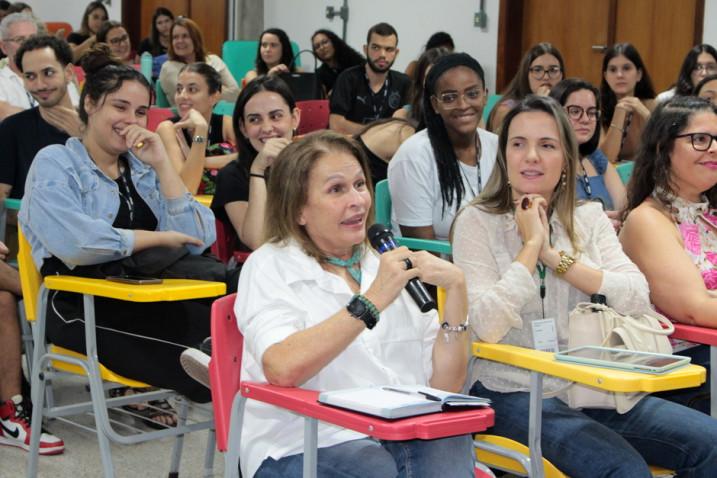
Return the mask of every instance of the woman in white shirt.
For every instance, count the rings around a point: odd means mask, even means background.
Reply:
[[[446,240],[456,212],[480,193],[493,168],[497,147],[497,136],[478,127],[487,96],[483,71],[479,63],[466,53],[450,54],[438,59],[427,75],[423,99],[423,106],[426,129],[417,133],[403,143],[389,164],[388,174],[392,203],[392,220],[395,232],[410,237]]]
[[[367,222],[373,217],[372,196],[366,159],[356,142],[332,132],[317,132],[287,146],[274,161],[269,181],[266,231],[267,243],[252,253],[242,270],[235,309],[239,327],[245,338],[241,374],[243,379],[325,390],[393,384],[420,384],[453,391],[461,390],[466,376],[469,344],[466,328],[467,307],[463,274],[457,267],[426,252],[412,252],[403,247],[378,255],[366,245]],[[473,477],[471,436],[395,442],[379,442],[352,431],[319,422],[318,429],[318,476],[367,477],[403,477],[408,469],[414,477]],[[240,456],[244,477],[301,477],[303,419],[283,409],[249,400],[246,407]],[[440,328],[435,311],[423,314],[403,288],[412,277],[446,288],[445,326]],[[406,258],[414,266],[407,270]]]
[[[452,247],[456,264],[464,270],[469,293],[469,316],[471,328],[478,340],[535,348],[536,321],[551,320],[556,334],[543,334],[542,339],[562,350],[568,345],[568,311],[594,294],[605,295],[610,306],[625,314],[641,313],[649,310],[648,287],[644,276],[623,253],[610,221],[595,202],[576,204],[574,176],[579,154],[569,120],[558,104],[551,99],[530,95],[507,114],[499,141],[498,163],[482,196],[463,211],[456,220]],[[568,383],[556,378],[545,378],[542,423],[542,454],[566,475],[598,477],[609,476],[651,477],[647,463],[675,470],[678,476],[712,477],[717,466],[717,455],[713,445],[717,435],[717,422],[707,415],[648,395],[623,415],[612,409],[572,409],[563,401]],[[529,371],[480,359],[473,369],[471,394],[492,398],[497,420],[492,432],[528,444],[528,407]]]

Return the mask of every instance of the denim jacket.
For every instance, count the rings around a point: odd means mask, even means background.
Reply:
[[[39,270],[45,258],[56,256],[69,267],[98,264],[124,258],[134,253],[134,230],[116,228],[112,226],[119,209],[119,191],[116,182],[104,174],[92,160],[79,138],[69,138],[65,145],[51,145],[40,150],[31,165],[26,181],[26,187],[19,215],[22,230],[32,248],[34,261]],[[199,254],[215,241],[214,217],[211,210],[195,201],[189,192],[177,198],[168,199],[161,194],[158,177],[151,167],[142,162],[131,153],[127,153],[133,183],[138,193],[158,219],[158,231],[171,230],[184,233],[202,240],[203,246],[187,246],[191,254]]]

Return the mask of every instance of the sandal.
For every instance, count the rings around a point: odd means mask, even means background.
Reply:
[[[177,413],[167,400],[153,400],[145,404],[124,405],[121,408],[129,413],[136,418],[141,420],[145,424],[151,428],[156,429],[163,429],[177,426]],[[109,390],[110,399],[135,394],[135,390],[129,387],[119,387]]]

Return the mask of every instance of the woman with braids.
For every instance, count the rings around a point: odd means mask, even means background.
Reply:
[[[423,101],[426,129],[417,133],[403,143],[389,164],[388,175],[392,199],[392,219],[394,230],[406,236],[429,239],[447,240],[453,219],[458,210],[478,196],[492,171],[497,153],[497,135],[478,128],[486,98],[483,69],[475,59],[464,53],[448,54],[437,60],[426,77]]]
[[[315,55],[323,64],[315,71],[327,95],[330,93],[340,73],[344,70],[352,66],[364,64],[365,60],[361,54],[351,47],[333,32],[326,29],[318,29],[311,37],[312,48]]]

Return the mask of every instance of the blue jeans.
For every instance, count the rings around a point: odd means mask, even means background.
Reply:
[[[593,409],[574,410],[557,398],[543,399],[542,431],[541,440],[543,456],[564,473],[574,477],[627,477],[634,478],[651,476],[647,463],[676,471],[676,476],[681,478],[716,477],[717,473],[717,420],[695,410],[651,396],[646,396],[630,412],[621,415],[613,410]],[[525,392],[501,393],[488,390],[477,381],[470,390],[472,395],[490,398],[496,414],[495,426],[488,432],[528,444],[528,412],[529,394]]]
[[[432,478],[471,478],[473,474],[473,450],[471,437],[466,435],[433,440],[379,441],[368,438],[355,440],[324,448],[319,448],[317,474],[319,478],[417,478],[421,477]],[[302,478],[303,454],[297,454],[278,459],[266,458],[255,475],[255,478]]]

